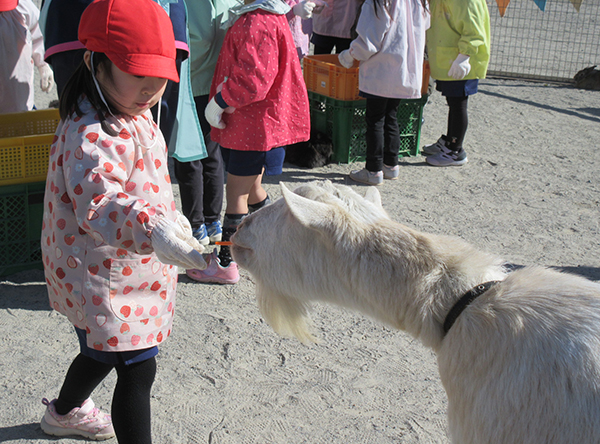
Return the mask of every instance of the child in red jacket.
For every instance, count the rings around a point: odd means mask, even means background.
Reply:
[[[295,45],[291,33],[286,15],[291,9],[283,0],[257,0],[233,11],[239,17],[228,31],[220,53],[211,88],[211,99],[205,111],[206,119],[213,127],[210,137],[221,145],[227,175],[226,196],[226,209],[223,224],[223,241],[229,240],[244,216],[268,204],[270,199],[261,184],[263,175],[281,175],[286,145],[308,140],[310,136],[310,118],[308,98]],[[225,283],[236,283],[239,278],[237,266],[230,256],[229,247],[222,246],[217,258],[216,251],[206,258],[208,265],[206,270],[188,270],[188,276],[200,282]]]

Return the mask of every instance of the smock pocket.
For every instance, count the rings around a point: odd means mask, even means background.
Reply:
[[[446,72],[450,70],[452,64],[457,57],[459,53],[457,47],[438,47],[436,51],[436,59],[437,57],[436,63],[438,67]]]
[[[110,271],[110,302],[112,311],[116,318],[123,322],[134,322],[162,316],[166,310],[165,304],[167,297],[167,281],[163,273],[151,273],[148,264],[142,264],[141,260],[129,259],[113,259]]]

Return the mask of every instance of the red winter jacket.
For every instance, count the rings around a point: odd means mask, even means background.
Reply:
[[[219,57],[212,83],[210,97],[215,96],[218,85],[225,81],[221,93],[226,103],[236,109],[232,114],[224,113],[223,120],[227,127],[223,130],[212,128],[210,137],[224,147],[244,151],[267,151],[273,148],[308,140],[310,135],[310,116],[307,92],[295,46],[286,16],[274,14],[260,9],[243,14],[227,32]]]

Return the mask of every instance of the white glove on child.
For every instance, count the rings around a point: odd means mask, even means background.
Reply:
[[[209,124],[213,127],[217,128],[222,129],[226,128],[226,126],[222,120],[222,116],[224,109],[219,106],[216,102],[214,96],[209,102],[205,109],[205,117]]]
[[[193,237],[191,227],[188,220],[182,215],[178,214],[176,223],[171,221],[165,217],[160,218],[158,222],[152,231],[151,236],[151,240],[154,251],[160,261],[166,264],[174,265],[186,269],[205,269],[207,265],[201,253],[204,251],[204,247]]]
[[[350,50],[347,49],[343,51],[337,56],[339,61],[342,66],[348,69],[352,68],[353,65],[355,60],[350,53]]]
[[[299,3],[295,5],[292,9],[295,15],[298,16],[302,19],[308,19],[312,17],[313,11],[316,5],[316,3],[310,0],[304,0]]]
[[[51,89],[54,83],[54,79],[53,72],[50,66],[46,63],[39,67],[38,66],[38,70],[40,75],[40,86],[43,92],[47,92]]]
[[[451,68],[448,72],[448,76],[453,78],[456,80],[461,80],[467,75],[468,75],[471,69],[470,60],[469,62],[470,56],[459,53],[457,57],[452,64]]]

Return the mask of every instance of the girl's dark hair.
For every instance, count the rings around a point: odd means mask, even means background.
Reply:
[[[374,4],[375,16],[378,16],[378,8],[382,9],[385,8],[387,9],[389,0],[373,0]],[[428,0],[420,0],[421,6],[426,10],[428,10]],[[416,1],[418,0],[413,0]]]
[[[65,120],[70,115],[74,112],[80,117],[84,115],[78,104],[82,95],[85,95],[91,104],[97,111],[103,128],[110,133],[114,132],[110,126],[104,122],[105,118],[104,114],[110,111],[116,113],[117,111],[107,108],[107,106],[101,98],[93,79],[92,74],[83,60],[67,82],[63,90],[59,100],[59,111],[61,119]],[[104,53],[94,52],[92,60],[94,72],[97,76],[99,66],[106,78],[112,81],[111,62]]]

